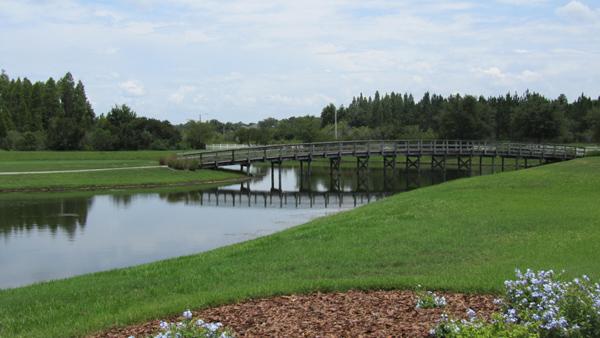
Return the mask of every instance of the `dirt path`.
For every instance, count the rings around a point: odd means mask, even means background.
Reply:
[[[14,172],[0,172],[0,175],[6,175],[4,176],[13,175],[45,174],[66,173],[92,172],[105,171],[123,170],[142,169],[163,168],[167,168],[166,164],[162,166],[159,165],[155,166],[147,166],[125,167],[106,168],[92,169],[85,169],[65,170],[43,171]]]
[[[447,313],[451,318],[462,319],[467,318],[466,311],[470,308],[475,310],[478,316],[489,319],[491,313],[499,309],[493,302],[495,296],[489,295],[446,293],[437,293],[447,298],[448,305],[441,309],[416,309],[416,294],[411,291],[350,291],[343,293],[317,293],[306,295],[294,295],[252,300],[193,312],[194,318],[212,322],[221,322],[234,331],[237,337],[418,337],[427,337],[430,330],[440,319],[442,313]],[[138,325],[110,330],[90,337],[145,337],[159,332],[159,320]],[[172,322],[182,319],[178,317],[166,318]]]

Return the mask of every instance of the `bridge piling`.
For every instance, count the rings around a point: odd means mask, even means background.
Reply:
[[[405,166],[405,170],[408,170],[412,168],[417,169],[415,170],[420,171],[420,163],[421,157],[420,155],[412,156],[407,154],[406,159]],[[411,157],[414,157],[414,159],[411,159]]]
[[[470,173],[472,170],[472,156],[465,157],[457,156],[457,164],[458,170],[464,170]]]
[[[340,189],[341,184],[340,173],[341,157],[337,156],[339,157],[334,157],[330,158],[330,190],[335,191],[339,191]]]
[[[433,155],[432,157],[431,164],[431,169],[434,170],[437,168],[444,171],[446,170],[446,155],[440,156]]]
[[[369,166],[369,162],[370,156],[360,157],[360,155],[357,159],[357,190],[362,191],[368,191]]]

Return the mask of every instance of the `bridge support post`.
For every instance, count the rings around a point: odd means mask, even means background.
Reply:
[[[527,168],[528,168],[528,158],[524,158],[524,167]]]
[[[440,156],[434,156],[436,155],[432,156],[431,167],[432,170],[435,170],[437,168],[441,169],[443,171],[447,170],[446,169],[446,155]]]
[[[396,167],[397,160],[397,156],[395,155],[389,156],[384,155],[383,160],[383,182],[384,190],[388,190],[388,189],[392,188],[395,178],[397,174]]]
[[[501,158],[501,171],[504,172],[505,170],[505,158],[503,155]]]
[[[391,168],[392,172],[395,172],[396,166],[397,157],[395,156],[385,156],[383,157],[384,171]]]
[[[479,173],[481,176],[482,172],[482,162],[483,156],[479,156]]]
[[[464,170],[469,172],[470,173],[472,169],[472,158],[471,156],[464,158],[460,156],[458,156],[457,159],[458,170]]]
[[[281,175],[282,171],[282,161],[272,161],[271,164],[271,191],[277,191],[281,192],[282,190],[282,179]],[[277,166],[278,170],[278,175],[277,173],[278,179],[278,184],[279,185],[275,186],[275,166]]]
[[[332,157],[334,158],[330,158],[330,190],[333,191],[340,191],[341,189],[340,171],[341,161],[341,157]]]
[[[406,158],[405,167],[406,170],[413,168],[417,170],[418,171],[420,171],[420,160],[421,156],[419,155],[415,156],[411,156],[407,154]],[[410,158],[413,157],[414,157],[414,159]]]
[[[357,191],[368,191],[369,166],[369,156],[364,157],[357,157]]]
[[[240,171],[245,172],[247,176],[250,176],[250,167],[251,163],[249,162],[245,163],[240,164]]]
[[[300,191],[310,190],[311,184],[311,164],[312,160],[310,158],[306,160],[300,160]]]
[[[241,182],[240,189],[241,192],[250,192],[250,182],[248,181],[243,181],[245,182]]]
[[[493,175],[495,172],[495,160],[496,156],[494,155],[495,156],[491,157],[491,169]]]

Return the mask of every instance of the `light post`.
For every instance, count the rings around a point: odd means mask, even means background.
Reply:
[[[334,122],[335,138],[337,142],[338,136],[337,119],[337,109],[334,109]]]

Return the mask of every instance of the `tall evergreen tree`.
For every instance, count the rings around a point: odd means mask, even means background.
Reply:
[[[32,87],[31,93],[30,106],[30,131],[38,131],[43,130],[43,120],[44,104],[43,100],[44,84],[40,82],[36,82]]]
[[[48,129],[51,118],[64,115],[62,111],[62,107],[58,90],[56,83],[53,78],[49,78],[46,82],[44,88],[42,100],[43,102],[42,121],[42,125],[44,130]]]

